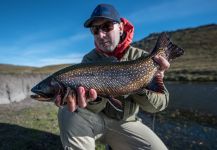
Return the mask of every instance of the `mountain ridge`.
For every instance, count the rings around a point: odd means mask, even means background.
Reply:
[[[171,80],[175,80],[206,81],[217,81],[217,45],[216,41],[217,37],[217,24],[208,24],[210,25],[205,25],[193,28],[179,29],[175,31],[170,31],[166,32],[170,38],[172,42],[181,47],[185,50],[185,54],[179,58],[171,62],[171,68],[167,71],[166,75],[166,79]],[[144,49],[150,52],[154,46],[160,33],[153,33],[148,36],[140,40],[133,43],[132,45],[139,48]]]

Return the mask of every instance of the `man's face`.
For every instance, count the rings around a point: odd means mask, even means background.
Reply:
[[[106,19],[101,19],[93,22],[91,28],[90,28],[92,33],[94,36],[94,38],[95,42],[99,49],[100,49],[106,52],[111,52],[116,48],[119,43],[120,39],[120,33],[121,33],[123,29],[122,24],[116,23],[117,22],[112,22]]]

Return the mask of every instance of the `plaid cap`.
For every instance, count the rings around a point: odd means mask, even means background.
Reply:
[[[97,19],[107,19],[113,21],[120,22],[120,17],[118,12],[112,5],[106,4],[99,4],[94,10],[91,15],[91,17],[87,20],[85,21],[84,26],[84,27],[88,28],[91,27],[92,22]]]

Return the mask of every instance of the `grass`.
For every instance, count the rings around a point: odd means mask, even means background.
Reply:
[[[26,100],[18,103],[14,103],[6,105],[0,105],[0,150],[20,150],[18,149],[27,150],[63,150],[60,140],[57,119],[57,114],[58,108],[52,103],[45,103],[32,101],[26,105]],[[169,149],[217,149],[216,141],[217,143],[217,127],[216,129],[217,121],[217,116],[196,111],[182,110],[174,109],[176,110],[168,109],[167,110],[156,114],[155,120],[155,132],[165,143]],[[143,118],[144,123],[150,127],[152,126],[152,118],[153,114],[141,112],[139,117]],[[96,150],[105,150],[105,146],[98,143],[97,144]]]
[[[20,149],[25,150],[63,150],[62,145],[60,140],[59,133],[57,118],[57,114],[58,108],[52,103],[33,102],[33,104],[26,106],[22,106],[22,102],[15,103],[8,105],[2,105],[0,108],[0,144],[0,150],[16,150]],[[97,143],[97,150],[103,150],[104,146]]]
[[[57,107],[47,104],[42,104],[38,103],[37,105],[19,109],[18,110],[14,107],[9,105],[9,107],[5,107],[1,108],[0,120],[1,132],[0,138],[1,142],[0,149],[2,150],[6,149],[15,150],[21,148],[24,150],[35,149],[62,149],[61,143],[59,137],[59,133],[56,114],[57,114]]]

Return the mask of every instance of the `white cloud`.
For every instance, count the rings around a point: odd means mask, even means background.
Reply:
[[[33,66],[40,67],[49,65],[64,64],[69,64],[80,63],[84,54],[82,53],[72,53],[68,55],[57,56],[51,57],[35,58],[34,56],[28,57],[11,57],[10,60],[6,58],[3,59],[6,64],[22,65],[29,66]]]
[[[72,63],[78,63],[81,61],[82,57],[84,54],[77,52],[79,50],[79,42],[84,41],[91,35],[87,33],[80,33],[72,35],[63,37],[54,39],[55,40],[48,40],[44,41],[39,39],[43,39],[42,37],[40,38],[44,34],[36,34],[36,35],[40,37],[35,37],[30,35],[28,35],[25,37],[21,38],[14,43],[10,45],[8,45],[0,46],[0,51],[4,54],[0,56],[1,61],[0,63],[4,63],[20,65],[35,66],[42,66],[55,64]],[[70,53],[67,51],[70,47],[70,51],[75,53]]]
[[[56,50],[62,50],[66,47],[72,45],[74,45],[80,41],[84,40],[89,37],[89,34],[85,33],[78,33],[80,34],[76,34],[66,37],[59,38],[54,40],[46,41],[31,41],[31,39],[38,39],[41,37],[37,37],[33,38],[33,35],[30,39],[28,38],[23,37],[21,40],[11,44],[12,45],[0,46],[0,48],[1,52],[6,53],[10,55],[24,56],[39,55],[46,53],[51,53],[55,51]],[[30,37],[29,35],[28,37]]]
[[[49,58],[44,58],[39,60],[39,62],[40,66],[51,65],[55,64],[59,64],[74,63],[80,63],[82,59],[82,57],[85,55],[82,53],[73,53],[69,55],[59,56],[61,57]]]
[[[45,42],[33,43],[25,48],[25,49],[22,50],[24,51],[23,54],[24,56],[28,56],[36,54],[40,54],[47,53],[51,52],[51,53],[55,51],[56,50],[62,50],[66,47],[75,44],[75,43],[85,39],[88,38],[89,35],[85,33],[83,34],[79,33],[81,34],[70,35],[72,36],[56,39],[52,41]]]

